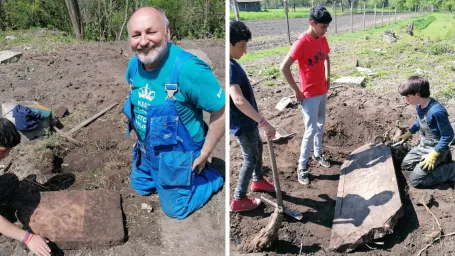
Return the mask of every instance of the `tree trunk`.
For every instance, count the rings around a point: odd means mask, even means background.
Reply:
[[[83,28],[82,23],[79,6],[77,0],[65,0],[69,13],[71,20],[74,32],[78,40],[83,40],[84,38]]]
[[[0,29],[3,31],[7,30],[6,29],[6,19],[5,21],[6,16],[4,11],[3,2],[4,1],[0,0]]]
[[[126,0],[126,4],[125,11],[124,21],[120,30],[119,34],[117,36],[117,41],[121,40],[122,35],[123,31],[124,28],[127,22],[128,18],[128,6],[129,2],[130,1]]]

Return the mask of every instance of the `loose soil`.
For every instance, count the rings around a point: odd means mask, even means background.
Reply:
[[[36,101],[55,110],[60,106],[65,106],[69,109],[70,115],[60,120],[66,131],[117,101],[119,105],[75,134],[74,138],[84,143],[82,147],[76,146],[55,134],[22,144],[12,150],[9,157],[3,160],[0,165],[13,161],[9,172],[15,174],[21,180],[27,177],[43,185],[54,176],[69,175],[73,180],[63,188],[71,190],[90,190],[103,188],[117,191],[121,194],[125,225],[126,244],[109,248],[89,248],[85,250],[61,251],[60,255],[223,255],[225,250],[225,189],[219,192],[199,211],[182,221],[170,219],[161,211],[157,194],[143,198],[132,191],[129,184],[129,176],[131,169],[131,152],[135,139],[134,135],[129,140],[125,139],[126,119],[120,111],[129,89],[124,77],[127,63],[131,55],[126,41],[117,43],[83,43],[63,46],[51,52],[41,53],[34,48],[27,50],[17,63],[12,63],[0,66],[0,102],[12,99],[19,101]],[[202,51],[211,61],[213,71],[223,86],[225,78],[224,41],[205,41],[185,41],[177,43],[184,48]],[[0,236],[0,255],[29,255],[27,251],[16,241]],[[225,176],[225,145],[223,137],[213,153],[212,164]],[[154,207],[152,214],[140,209],[143,202]],[[14,215],[10,218],[15,221]]]
[[[263,82],[253,87],[260,112],[278,129],[290,133],[297,133],[295,137],[284,142],[274,144],[277,164],[284,201],[286,206],[303,214],[303,221],[287,218],[282,224],[278,238],[269,251],[253,255],[296,255],[300,254],[319,255],[342,255],[328,250],[341,165],[349,153],[367,143],[389,143],[396,129],[406,129],[415,119],[415,108],[404,101],[395,90],[400,81],[393,76],[374,79],[374,83],[367,88],[351,86],[338,87],[329,91],[323,140],[324,155],[331,161],[333,167],[325,168],[310,160],[310,185],[304,186],[297,182],[297,168],[301,142],[304,132],[304,125],[300,106],[294,102],[279,114],[275,107],[282,97],[294,95],[292,91],[281,76],[272,82]],[[432,193],[436,202],[432,204],[430,209],[438,219],[446,234],[455,232],[455,225],[452,220],[455,207],[453,189],[446,183],[431,189],[410,189],[406,178],[410,173],[399,170],[400,162],[406,153],[401,150],[393,150],[394,163],[404,209],[404,215],[398,222],[394,229],[394,233],[366,246],[359,246],[351,255],[415,255],[431,240],[430,235],[439,228],[430,213],[417,203],[421,193]],[[262,206],[250,212],[230,214],[230,247],[233,255],[244,255],[243,245],[255,236],[268,222],[273,208]],[[255,81],[265,76],[262,72],[265,67],[278,67],[284,56],[275,55],[242,64]],[[344,60],[343,56],[350,42],[340,42],[331,45],[332,72],[339,74],[340,69],[354,69],[356,60]],[[232,196],[242,163],[241,149],[233,136],[230,136],[230,189]],[[455,248],[454,237],[447,237],[443,243],[437,243],[421,255],[453,255]],[[264,145],[264,170],[268,179],[272,181],[271,164],[266,143]],[[455,108],[453,101],[445,104],[452,122]],[[407,148],[417,143],[418,136],[414,136],[414,140],[408,143]],[[261,193],[251,193],[252,196],[259,197]]]

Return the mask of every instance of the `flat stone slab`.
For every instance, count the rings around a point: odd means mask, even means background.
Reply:
[[[56,244],[61,249],[72,249],[95,248],[111,246],[124,243],[124,231],[122,213],[120,202],[120,196],[118,192],[105,190],[95,190],[91,191],[72,191],[40,192],[39,203],[30,218],[29,226],[33,232],[45,237]]]
[[[0,51],[0,64],[4,63],[8,63],[15,58],[19,59],[22,55],[23,54],[19,52],[7,51]]]
[[[363,86],[365,81],[365,77],[357,77],[348,76],[344,77],[341,77],[333,82],[333,84],[352,84],[356,85]]]
[[[390,148],[383,144],[367,144],[357,149],[349,155],[343,164],[341,170],[330,244],[330,249],[336,251],[350,251],[359,245],[384,236],[393,232],[393,229],[398,220],[404,213],[398,187],[397,180],[392,160]]]

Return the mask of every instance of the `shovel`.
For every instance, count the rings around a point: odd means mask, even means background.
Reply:
[[[289,216],[298,220],[302,220],[303,216],[301,213],[285,208],[283,208],[284,210],[284,214],[288,215]],[[269,199],[263,196],[261,196],[261,201],[262,201],[269,205],[273,207],[278,208],[278,206],[276,203]]]
[[[278,231],[284,218],[283,214],[284,212],[284,208],[280,186],[279,182],[275,158],[272,141],[269,138],[267,141],[268,143],[269,151],[272,164],[273,175],[273,179],[276,193],[277,201],[277,206],[273,214],[271,215],[269,223],[265,228],[261,229],[257,235],[248,243],[244,247],[245,251],[252,252],[262,251],[265,249],[270,248],[273,242],[277,239],[278,235]]]
[[[303,217],[301,213],[288,209],[284,206],[279,182],[278,174],[275,157],[273,144],[271,140],[267,140],[269,151],[269,152],[272,164],[273,180],[275,188],[277,200],[277,204],[272,201],[266,198],[261,196],[261,200],[262,200],[266,203],[275,207],[275,208],[282,207],[285,214],[298,220],[301,220]]]

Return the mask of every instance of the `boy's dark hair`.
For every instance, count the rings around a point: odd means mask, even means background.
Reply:
[[[422,77],[418,76],[411,76],[405,82],[400,85],[399,89],[398,89],[401,96],[406,96],[419,94],[421,98],[426,98],[430,97],[430,93],[429,82],[428,80]]]
[[[20,143],[20,139],[21,139],[20,135],[14,124],[9,120],[5,118],[0,118],[0,146],[3,147],[10,149],[14,147]]]
[[[231,21],[230,24],[230,41],[231,45],[235,46],[236,43],[243,40],[247,41],[247,42],[252,38],[250,30],[246,26],[243,22],[239,21]]]
[[[310,13],[309,18],[310,22],[313,19],[316,24],[320,23],[325,24],[329,24],[332,20],[332,18],[330,14],[326,8],[322,5],[318,4],[318,5],[310,9]]]

